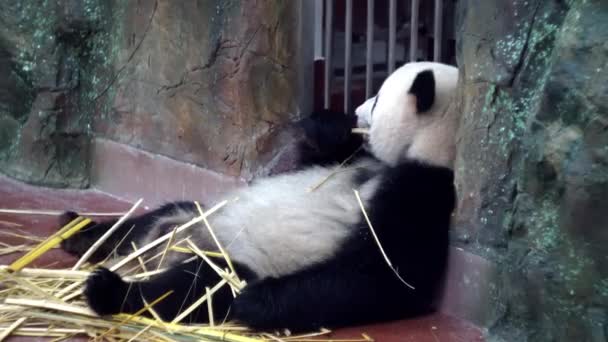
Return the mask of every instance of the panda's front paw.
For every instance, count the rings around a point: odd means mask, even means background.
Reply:
[[[87,239],[85,231],[95,224],[95,223],[90,224],[80,230],[80,231],[69,238],[61,242],[61,248],[68,253],[76,256],[80,256],[85,253],[92,244],[91,239]],[[71,211],[65,211],[59,218],[60,229],[79,217],[78,213]]]
[[[87,302],[91,309],[101,316],[118,313],[122,311],[122,305],[126,302],[124,297],[128,295],[129,286],[119,275],[105,268],[97,268],[89,277],[86,282],[84,293]]]

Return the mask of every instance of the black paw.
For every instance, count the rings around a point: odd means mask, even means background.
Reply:
[[[59,221],[60,227],[63,227],[78,217],[79,217],[78,213],[71,211],[67,211],[60,215],[59,217]]]
[[[276,302],[272,295],[272,292],[269,285],[263,284],[257,285],[251,284],[241,294],[234,299],[231,309],[233,319],[255,330],[269,330],[286,328],[279,319],[280,307],[280,303]]]
[[[89,277],[86,282],[84,293],[88,304],[93,311],[100,315],[104,315],[115,314],[123,311],[123,305],[126,301],[124,296],[128,296],[129,286],[119,275],[105,268],[97,268]]]
[[[304,131],[304,140],[300,145],[301,163],[308,164],[319,164],[324,165],[343,161],[347,158],[362,145],[363,141],[362,137],[357,134],[352,134],[351,130],[356,126],[356,116],[326,111],[322,111],[314,114],[304,119],[300,124]]]
[[[67,252],[78,257],[83,255],[101,235],[97,231],[98,226],[96,222],[92,221],[78,232],[69,238],[61,242],[61,248]],[[69,211],[62,214],[59,219],[60,229],[79,216],[76,212]],[[88,260],[94,262],[103,260],[98,255],[95,255]]]

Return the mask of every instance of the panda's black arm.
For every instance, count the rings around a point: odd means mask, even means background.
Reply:
[[[403,304],[408,302],[397,297],[407,295],[396,279],[387,277],[387,273],[382,264],[378,265],[384,272],[377,272],[373,269],[363,270],[338,261],[331,261],[282,278],[270,278],[248,285],[240,296],[236,298],[231,310],[233,319],[257,330],[289,329],[293,332],[313,331],[322,327],[332,328],[400,317],[404,314]],[[358,262],[351,259],[351,265]]]
[[[136,242],[146,237],[149,232],[151,227],[157,218],[169,215],[177,209],[188,210],[196,213],[196,205],[192,202],[175,202],[168,203],[152,211],[127,219],[96,251],[88,260],[92,262],[99,262],[106,258],[109,254],[116,250],[119,255],[127,254],[132,252],[131,241]],[[68,239],[62,241],[61,246],[63,250],[77,256],[81,256],[105,233],[118,221],[115,219],[98,222],[93,221],[78,233]],[[60,225],[64,226],[79,215],[74,212],[65,212],[60,218]]]
[[[304,138],[299,145],[299,166],[322,165],[340,163],[349,157],[362,146],[363,140],[361,134],[352,134],[352,129],[356,127],[357,117],[351,114],[347,114],[325,110],[325,111],[316,112],[301,121],[299,125],[302,129],[304,134]]]

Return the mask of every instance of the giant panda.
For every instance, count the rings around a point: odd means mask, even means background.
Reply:
[[[209,217],[209,223],[230,257],[239,277],[248,283],[237,296],[226,285],[214,294],[212,303],[216,320],[224,318],[238,322],[256,330],[288,329],[298,331],[338,327],[404,318],[431,312],[446,264],[450,218],[455,205],[455,193],[453,167],[456,129],[459,116],[452,106],[452,97],[457,86],[458,70],[451,66],[429,62],[404,64],[386,79],[376,96],[357,110],[356,114],[330,119],[324,116],[312,117],[307,123],[307,160],[314,164],[293,172],[260,179],[228,196],[229,203]],[[171,295],[153,307],[162,319],[170,321],[222,279],[205,261],[186,254],[177,254],[164,262],[170,265],[167,270],[146,280],[128,282],[120,275],[101,266],[87,279],[84,292],[88,305],[99,315],[136,312],[148,303],[171,290]],[[90,260],[97,263],[111,254],[125,255],[132,252],[132,243],[140,247],[200,214],[193,202],[176,202],[128,220],[97,251]],[[81,256],[115,221],[92,224],[61,244],[65,251]],[[203,224],[187,232],[200,250],[218,250]],[[325,146],[330,152],[350,150],[361,154],[340,165],[320,162],[332,158],[333,153],[322,152]],[[351,131],[356,125],[369,127],[363,148],[353,143]],[[206,322],[209,316],[205,304],[186,317],[185,322]],[[358,191],[373,230],[367,223],[353,189]],[[222,269],[228,266],[223,259],[214,259]],[[64,213],[64,220],[72,219],[77,213]],[[150,256],[165,248],[160,245]],[[322,157],[315,160],[314,150]],[[177,236],[175,242],[186,236]]]

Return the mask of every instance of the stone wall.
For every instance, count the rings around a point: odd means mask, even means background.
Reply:
[[[4,2],[0,14],[0,123],[0,171],[19,179],[38,184],[82,187],[88,184],[87,171],[92,119],[96,102],[92,97],[96,90],[97,81],[111,62],[107,57],[107,50],[111,40],[109,30],[112,18],[109,3],[98,2],[29,0]]]
[[[148,0],[144,1],[64,0],[29,0],[3,3],[0,15],[0,72],[9,75],[0,86],[0,171],[22,180],[43,185],[85,187],[89,182],[90,140],[95,137],[112,140],[231,176],[247,179],[269,172],[288,155],[291,138],[280,134],[305,112],[311,73],[300,72],[312,64],[312,55],[301,45],[303,26],[300,15],[307,2],[293,1]]]
[[[608,164],[608,3],[602,0],[559,1],[555,0],[487,1],[461,0],[459,4],[458,46],[457,50],[460,68],[463,73],[460,104],[464,114],[460,135],[457,168],[457,183],[460,196],[454,238],[456,244],[492,261],[496,266],[489,279],[490,296],[480,299],[477,305],[490,309],[476,322],[488,327],[491,339],[513,341],[606,341],[608,321]]]
[[[120,74],[112,88],[113,98],[109,110],[95,119],[95,129],[101,136],[236,177],[252,178],[276,153],[271,143],[278,128],[300,117],[298,102],[298,50],[297,42],[299,15],[297,1],[219,1],[159,1],[127,2],[120,30],[122,37],[114,71]]]

